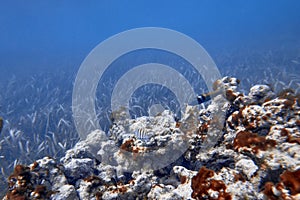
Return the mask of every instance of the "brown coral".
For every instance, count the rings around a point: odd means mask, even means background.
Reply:
[[[300,170],[293,172],[286,170],[282,175],[281,173],[280,177],[284,185],[290,190],[292,195],[294,195],[298,193],[300,193]]]
[[[210,123],[210,121],[206,121],[208,122],[205,122],[199,126],[197,133],[201,135],[204,134],[206,134],[208,131]]]
[[[121,146],[120,148],[125,151],[133,152],[131,151],[133,151],[134,141],[135,140],[132,139],[125,141]]]
[[[185,184],[186,183],[188,179],[187,176],[180,176],[180,180],[181,184]]]
[[[242,174],[238,173],[234,173],[234,179],[236,182],[239,181],[245,182],[246,180],[246,179]]]
[[[90,189],[91,189],[95,188],[100,185],[104,183],[99,177],[93,175],[88,177],[87,177],[83,179],[86,183],[87,182],[92,183],[89,185]]]
[[[230,89],[228,89],[227,91],[226,89],[225,95],[226,99],[230,102],[233,102],[238,96],[238,94],[234,93],[234,91]]]
[[[47,194],[47,189],[45,185],[37,185],[31,195],[37,198],[42,198],[46,196]]]
[[[209,179],[214,175],[214,171],[206,168],[207,167],[202,167],[198,172],[198,174],[192,178],[192,184],[191,186],[193,190],[192,195],[193,198],[198,199],[202,199],[206,198],[207,199],[211,199],[209,196],[209,192],[207,191],[212,190],[217,191],[219,192],[218,197],[218,199],[230,200],[231,199],[231,195],[230,194],[225,192],[226,190],[226,185],[222,182],[224,181]]]
[[[278,197],[281,197],[281,199],[294,199],[292,196],[300,193],[300,170],[294,171],[294,172],[286,170],[280,176],[280,182],[276,184],[276,188],[274,184],[275,183],[269,182],[265,183],[264,189],[263,192],[266,197],[271,200],[275,200],[280,198]],[[287,193],[285,193],[287,188],[291,192]]]
[[[267,196],[269,200],[277,200],[278,198],[279,197],[275,195],[273,191],[274,184],[271,182],[266,182],[264,188],[263,192],[265,196],[266,195]]]
[[[262,136],[258,136],[257,134],[246,131],[242,131],[238,132],[234,140],[234,144],[233,144],[235,149],[238,149],[242,147],[246,147],[251,148],[254,153],[257,153],[259,149],[260,150],[266,150],[270,147],[274,147],[276,145],[276,141],[275,140],[267,139],[266,138]]]
[[[124,151],[126,151],[132,153],[134,161],[135,160],[136,160],[140,154],[141,154],[147,151],[149,149],[146,147],[139,147],[135,145],[135,140],[133,139],[128,139],[130,140],[126,140],[120,147],[120,151],[121,149],[120,153],[124,153]]]
[[[6,195],[6,199],[18,200],[27,199],[46,199],[50,197],[50,195],[56,192],[50,191],[48,191],[45,185],[34,185],[34,184],[31,179],[32,177],[31,170],[28,166],[22,165],[16,165],[13,172],[9,177],[8,180],[9,190]],[[38,166],[36,162],[34,163],[35,167],[37,167]]]
[[[282,129],[280,134],[282,135],[280,136],[287,136],[287,142],[291,143],[295,143],[300,144],[300,138],[295,137],[291,135],[289,131],[285,128]]]

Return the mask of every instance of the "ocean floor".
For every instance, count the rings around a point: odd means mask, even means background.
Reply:
[[[110,129],[109,136],[100,130],[96,130],[89,134],[86,139],[80,141],[59,160],[49,157],[45,157],[36,161],[29,165],[16,165],[13,172],[8,179],[8,189],[4,199],[64,199],[69,200],[84,199],[88,200],[109,199],[206,199],[300,199],[300,96],[291,89],[286,89],[276,94],[268,85],[254,85],[247,94],[239,90],[239,80],[232,77],[225,77],[215,82],[214,88],[215,92],[206,108],[198,106],[187,106],[181,119],[177,120],[171,112],[166,110],[154,116],[142,117],[135,119],[128,119],[124,110],[114,113],[113,118],[113,124]]]

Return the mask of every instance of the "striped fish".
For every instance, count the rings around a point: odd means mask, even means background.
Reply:
[[[139,129],[137,129],[134,133],[134,134],[137,139],[145,141],[149,141],[151,137],[153,134],[152,132],[147,132],[145,129],[141,128]]]

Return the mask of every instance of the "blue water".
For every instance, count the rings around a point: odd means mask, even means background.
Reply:
[[[241,79],[241,87],[246,91],[252,85],[258,83],[266,83],[271,84],[278,90],[284,88],[285,84],[298,90],[300,81],[300,0],[256,0],[250,1],[234,0],[222,1],[210,0],[172,1],[145,1],[135,0],[111,1],[107,0],[97,1],[22,1],[12,0],[0,2],[0,115],[5,119],[5,125],[0,137],[1,144],[0,153],[6,159],[0,158],[0,167],[8,174],[15,163],[29,163],[38,158],[47,155],[59,158],[67,149],[72,147],[79,139],[73,122],[71,109],[73,84],[78,70],[82,62],[92,49],[110,36],[129,29],[141,27],[162,27],[172,29],[184,33],[198,42],[206,49],[216,63],[222,75],[233,75]],[[138,64],[150,62],[164,63],[176,69],[178,62],[187,70],[183,72],[194,83],[196,92],[208,91],[198,75],[193,75],[190,67],[181,60],[165,53],[146,50],[129,54],[113,63],[111,67],[98,85],[97,97],[104,100],[96,102],[97,112],[104,110],[109,111],[109,99],[113,85],[125,71]],[[179,103],[174,99],[174,95],[166,88],[158,87],[154,85],[149,93],[149,88],[139,88],[134,94],[136,99],[148,108],[159,101],[161,96],[167,96],[171,98],[164,102],[164,106],[175,110]],[[145,110],[133,110],[129,113],[133,116],[148,115]],[[109,114],[101,118],[104,127],[109,128]],[[143,95],[149,97],[150,93],[154,96],[152,103],[143,101]],[[102,83],[110,83],[111,87],[101,88]],[[5,174],[0,174],[1,180],[4,180]],[[130,105],[138,103],[131,100]]]
[[[0,45],[1,68],[8,68],[14,71],[23,71],[30,73],[31,69],[40,70],[51,70],[55,68],[72,68],[75,72],[89,51],[100,42],[115,34],[129,29],[148,26],[163,27],[172,29],[182,32],[195,39],[207,49],[213,56],[216,52],[234,49],[246,49],[252,51],[257,48],[266,50],[292,46],[299,42],[298,36],[300,32],[300,2],[296,0],[264,0],[244,1],[236,0],[222,1],[194,0],[185,2],[168,0],[162,1],[155,0],[150,2],[137,0],[129,1],[89,1],[88,3],[79,1],[32,1],[29,2],[14,0],[0,2]]]

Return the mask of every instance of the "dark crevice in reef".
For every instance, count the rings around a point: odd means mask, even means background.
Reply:
[[[280,168],[276,170],[267,169],[266,176],[262,178],[261,183],[260,181],[259,189],[260,191],[264,189],[264,187],[267,182],[271,182],[275,184],[276,184],[280,181],[279,177],[281,173],[285,170]]]
[[[234,157],[229,156],[221,155],[214,154],[211,159],[208,160],[204,165],[209,168],[212,169],[216,172],[220,171],[223,167],[227,167],[233,169],[234,169],[234,163],[235,165]],[[221,162],[221,166],[220,164]]]

